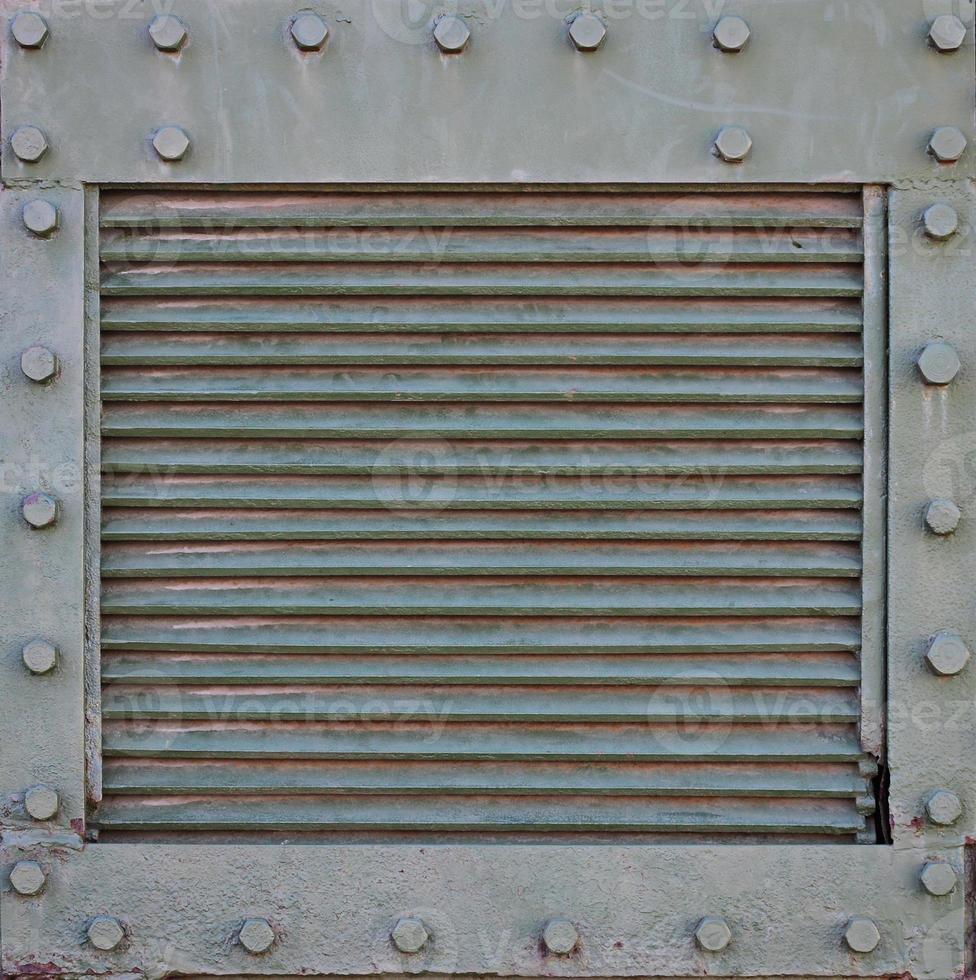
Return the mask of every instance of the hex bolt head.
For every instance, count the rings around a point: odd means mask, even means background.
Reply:
[[[962,813],[962,804],[958,796],[949,790],[937,789],[930,794],[925,804],[925,808],[928,819],[931,823],[941,826],[950,826],[958,820]]]
[[[931,640],[926,651],[925,658],[931,670],[941,676],[952,676],[961,672],[967,664],[970,658],[970,652],[960,635],[950,631],[940,631]]]
[[[394,925],[391,931],[391,939],[398,950],[403,953],[412,954],[421,951],[429,941],[430,937],[426,925],[417,917],[400,917]]]
[[[45,639],[34,639],[25,644],[22,648],[22,660],[26,668],[31,674],[40,675],[49,673],[56,667],[58,659],[58,648]]]
[[[29,788],[24,792],[24,807],[30,817],[38,821],[47,821],[56,816],[60,805],[59,795],[53,788],[40,784]]]
[[[44,887],[46,880],[46,875],[38,862],[30,860],[16,862],[10,873],[10,884],[19,895],[30,896],[38,894]]]
[[[937,203],[929,206],[922,214],[922,224],[925,234],[933,240],[942,241],[949,239],[958,229],[959,222],[957,213],[952,207],[944,203]]]
[[[932,533],[942,536],[951,534],[957,527],[961,518],[961,512],[953,501],[941,498],[931,500],[925,510],[925,522]]]
[[[544,928],[542,937],[546,950],[550,953],[557,955],[568,955],[573,952],[579,943],[580,937],[578,930],[572,922],[565,918],[554,918],[549,920]]]
[[[37,345],[27,348],[21,355],[21,371],[29,380],[42,385],[50,381],[56,376],[58,369],[58,360],[56,355],[46,347]]]
[[[329,36],[329,29],[324,19],[314,12],[308,11],[297,14],[292,21],[290,27],[290,33],[295,44],[301,51],[316,51],[321,50]]]
[[[752,140],[747,130],[739,126],[724,126],[718,133],[714,141],[714,148],[718,155],[725,161],[731,163],[741,162],[749,153],[752,147]]]
[[[37,127],[30,125],[24,125],[15,129],[10,138],[10,146],[16,156],[23,162],[32,163],[39,161],[44,155],[48,149],[49,144],[43,131]]]
[[[180,126],[164,126],[157,130],[152,136],[152,144],[158,156],[166,162],[175,162],[182,159],[190,146],[190,139]]]
[[[15,15],[11,23],[11,32],[14,39],[20,47],[27,49],[38,49],[42,47],[49,35],[49,28],[45,19],[35,11],[21,11]]]
[[[470,40],[471,32],[463,18],[455,15],[443,15],[435,23],[433,33],[434,39],[440,50],[445,53],[453,54],[462,52]]]
[[[58,505],[56,500],[44,492],[34,492],[23,499],[21,508],[24,519],[33,529],[41,529],[51,526],[58,520]]]
[[[967,140],[962,131],[955,127],[949,126],[937,127],[931,134],[928,145],[928,152],[941,163],[954,163],[961,158],[966,149]]]
[[[944,896],[950,894],[955,888],[957,884],[957,875],[951,865],[943,861],[929,861],[923,867],[920,873],[920,881],[924,889],[933,896]]]
[[[263,918],[251,918],[244,921],[238,933],[238,939],[247,952],[254,955],[263,953],[270,949],[275,940],[275,934],[268,920]]]
[[[122,941],[125,935],[124,929],[117,918],[105,915],[100,915],[93,918],[87,927],[86,932],[89,942],[96,948],[103,951],[110,951],[116,948]]]
[[[153,18],[148,29],[151,40],[158,50],[166,52],[179,52],[188,39],[188,30],[184,22],[174,14],[160,14]]]
[[[586,12],[577,14],[572,21],[569,28],[569,36],[577,51],[590,52],[597,50],[605,41],[607,34],[607,28],[602,19],[593,13]]]
[[[728,945],[732,937],[731,929],[723,917],[710,915],[702,918],[699,922],[694,933],[695,939],[700,948],[707,951],[714,952],[720,951]]]
[[[934,341],[927,344],[920,354],[917,360],[917,366],[923,378],[928,384],[942,386],[949,384],[956,376],[961,368],[961,364],[957,353],[951,345],[942,341]]]
[[[872,952],[878,945],[881,939],[880,932],[876,924],[872,919],[862,916],[856,916],[849,919],[844,935],[844,939],[847,945],[853,952],[862,953]]]
[[[948,53],[958,50],[962,45],[966,35],[966,27],[957,15],[944,14],[935,18],[930,28],[928,36],[931,44],[939,51],[943,53]]]
[[[735,53],[741,51],[748,41],[751,33],[749,25],[743,18],[736,16],[723,16],[718,21],[713,30],[713,41],[715,46],[722,51],[729,53]]]
[[[25,204],[22,210],[22,220],[27,230],[37,237],[46,238],[54,234],[59,225],[59,212],[57,207],[47,200],[41,199],[34,199]]]

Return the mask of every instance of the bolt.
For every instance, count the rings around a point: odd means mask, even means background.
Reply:
[[[22,219],[26,228],[37,237],[45,238],[49,237],[57,230],[59,223],[59,212],[56,206],[48,201],[41,199],[35,199],[25,204],[22,210]]]
[[[181,160],[189,148],[190,142],[188,137],[184,130],[177,126],[164,126],[156,131],[152,138],[152,144],[159,157],[164,161],[173,162]]]
[[[40,384],[48,382],[56,376],[58,368],[58,360],[55,354],[47,348],[36,344],[22,352],[21,359],[21,365],[22,373],[30,380]]]
[[[744,128],[737,126],[724,126],[719,132],[714,141],[714,147],[719,156],[727,162],[734,163],[741,162],[750,152],[752,145],[751,137]]]
[[[961,636],[951,631],[940,631],[930,641],[925,656],[927,663],[934,673],[943,676],[951,676],[960,673],[968,662],[971,654]]]
[[[572,21],[569,28],[569,36],[577,50],[588,52],[597,50],[603,43],[607,35],[607,28],[601,18],[592,13],[579,13]]]
[[[10,138],[10,145],[15,155],[23,162],[34,163],[41,159],[48,149],[47,139],[43,131],[34,126],[26,125],[16,128]]]
[[[459,53],[464,50],[470,38],[471,33],[463,18],[455,15],[444,15],[439,18],[435,24],[433,34],[435,41],[442,52],[447,53]]]
[[[329,34],[329,29],[325,21],[317,14],[313,12],[304,12],[297,15],[292,21],[290,30],[294,43],[302,51],[318,51],[324,46]]]
[[[416,953],[423,949],[428,942],[430,937],[426,927],[420,919],[413,917],[401,917],[394,925],[391,931],[391,938],[397,949],[404,953]]]
[[[580,940],[578,931],[572,922],[564,918],[555,918],[548,921],[543,932],[543,942],[548,952],[558,955],[567,955],[573,952]]]
[[[930,530],[937,535],[947,535],[952,533],[957,527],[961,517],[961,512],[952,500],[938,498],[931,501],[927,506],[925,512],[925,521]]]
[[[942,53],[947,53],[958,50],[961,46],[966,36],[966,27],[958,16],[946,14],[935,18],[929,30],[929,39],[931,44]]]
[[[45,639],[34,639],[25,644],[22,648],[22,661],[29,672],[35,675],[43,675],[53,670],[57,666],[58,648]]]
[[[58,515],[58,505],[56,500],[44,492],[35,492],[22,499],[22,514],[26,522],[34,529],[41,529],[51,526],[56,522]]]
[[[15,40],[22,48],[31,49],[38,49],[42,47],[49,35],[49,29],[46,21],[39,13],[32,11],[21,11],[15,15],[11,23],[11,33]]]
[[[161,14],[153,18],[148,28],[150,36],[157,49],[167,52],[178,52],[188,39],[188,31],[186,26],[180,18],[172,14]]]
[[[16,863],[10,873],[10,884],[17,893],[27,896],[35,895],[43,889],[46,881],[46,876],[40,865],[36,861],[24,860]]]
[[[917,362],[918,369],[928,384],[943,386],[948,384],[954,379],[961,367],[959,358],[954,348],[946,342],[940,341],[934,341],[927,344],[918,357]]]
[[[845,942],[852,951],[860,953],[869,953],[877,947],[881,938],[879,930],[875,922],[870,917],[856,916],[849,919],[844,935]]]
[[[58,793],[53,789],[44,785],[36,785],[27,789],[24,794],[24,808],[32,819],[39,821],[46,821],[51,819],[57,814],[60,803]]]
[[[928,145],[928,152],[941,163],[952,163],[958,161],[965,151],[968,142],[962,131],[955,127],[946,126],[936,128],[931,135]]]
[[[739,16],[723,16],[718,21],[713,30],[713,40],[716,47],[725,52],[732,53],[741,51],[748,41],[751,33],[748,23]]]
[[[731,940],[732,936],[731,930],[726,920],[719,916],[708,915],[702,918],[697,925],[694,936],[698,944],[702,949],[712,952],[717,952],[725,948]]]
[[[96,948],[103,951],[111,951],[119,945],[125,936],[124,930],[118,919],[105,915],[100,915],[93,918],[86,929],[86,933],[89,941]]]
[[[273,945],[275,938],[275,934],[268,920],[263,918],[251,918],[244,921],[239,931],[238,937],[241,944],[249,953],[256,955],[266,952]]]
[[[958,216],[955,210],[947,204],[937,203],[927,207],[922,216],[922,222],[925,233],[929,238],[940,241],[949,239],[958,229]]]
[[[941,861],[928,861],[923,867],[920,873],[921,884],[928,893],[934,896],[946,896],[955,889],[957,882],[956,872],[948,863]]]
[[[956,822],[962,813],[962,804],[958,796],[949,790],[937,789],[931,793],[925,804],[925,809],[930,822],[942,826],[949,826]]]

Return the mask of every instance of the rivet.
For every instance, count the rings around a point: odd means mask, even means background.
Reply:
[[[941,163],[952,163],[958,161],[965,151],[968,142],[962,131],[955,127],[945,126],[936,128],[931,134],[928,145],[928,152]]]
[[[950,826],[958,820],[962,813],[962,804],[957,794],[945,789],[937,789],[930,794],[925,804],[926,813],[930,822],[942,826]]]
[[[255,955],[263,953],[270,949],[275,940],[275,934],[268,920],[263,918],[250,918],[243,921],[238,934],[238,939],[247,952]]]
[[[917,360],[918,369],[928,384],[942,386],[949,384],[956,376],[961,368],[961,364],[957,353],[951,345],[943,341],[934,341],[927,344],[920,354]]]
[[[464,50],[471,36],[471,32],[463,18],[456,15],[444,15],[438,18],[434,26],[433,34],[435,41],[442,52],[450,54],[459,53]]]
[[[723,16],[718,21],[713,30],[713,40],[716,47],[725,52],[732,53],[741,51],[748,41],[751,33],[749,25],[743,18],[736,16]]]
[[[59,212],[56,206],[44,199],[35,199],[26,203],[22,210],[22,219],[27,230],[38,237],[45,238],[50,237],[57,229],[59,225]]]
[[[941,498],[931,500],[925,510],[925,523],[934,534],[941,535],[951,534],[958,526],[961,516],[960,510],[953,501]]]
[[[24,125],[15,129],[10,138],[10,146],[16,156],[23,162],[32,163],[39,161],[44,155],[48,149],[48,141],[43,131],[37,127],[30,125]]]
[[[33,639],[25,644],[22,648],[22,661],[29,672],[35,675],[42,675],[50,672],[56,667],[58,659],[58,650],[56,646],[43,639]]]
[[[161,159],[168,162],[173,162],[181,160],[189,148],[190,142],[188,137],[184,130],[177,126],[163,126],[153,134],[152,143],[156,152]]]
[[[962,638],[956,633],[946,630],[938,633],[932,638],[927,648],[925,656],[926,661],[933,672],[941,676],[952,676],[961,672],[966,666],[970,658],[970,652]]]
[[[24,519],[33,529],[40,529],[48,527],[54,524],[58,517],[58,505],[56,500],[44,492],[35,492],[23,498],[21,508]]]
[[[391,931],[391,938],[394,944],[399,951],[410,954],[416,953],[423,949],[428,942],[430,937],[426,926],[418,917],[400,917],[394,925]]]
[[[310,11],[297,14],[290,24],[290,33],[295,44],[301,51],[318,51],[324,46],[329,34],[328,26],[321,16]]]
[[[160,14],[151,21],[148,28],[151,39],[158,50],[166,52],[178,52],[188,40],[188,30],[184,22],[174,14]]]
[[[931,239],[941,241],[949,239],[958,229],[958,215],[952,207],[944,203],[937,203],[929,206],[922,214],[922,223],[925,233]]]
[[[880,932],[876,924],[872,919],[862,916],[855,916],[849,920],[844,934],[844,938],[847,945],[852,951],[860,953],[868,953],[874,950],[880,942],[881,937]]]
[[[578,930],[572,922],[562,917],[549,920],[544,928],[542,938],[547,951],[556,955],[567,955],[573,952],[579,943],[580,937]]]
[[[36,861],[27,860],[16,862],[10,873],[10,883],[14,890],[19,894],[27,896],[38,894],[44,887],[46,880],[46,876],[40,865]]]
[[[49,28],[45,19],[35,11],[21,11],[15,15],[11,23],[11,34],[20,47],[28,49],[38,49],[42,47],[49,35]]]
[[[56,376],[58,369],[58,360],[55,354],[47,348],[39,345],[33,345],[21,353],[21,371],[30,380],[36,383],[41,384],[48,382]]]
[[[966,36],[966,27],[957,15],[945,14],[935,18],[930,28],[928,37],[932,45],[941,52],[948,53],[958,50],[961,46]]]
[[[36,785],[27,789],[24,794],[24,808],[32,819],[39,821],[51,820],[57,814],[60,804],[59,794],[52,788],[44,785]]]
[[[696,942],[702,949],[712,952],[718,952],[725,948],[731,940],[732,936],[731,930],[726,920],[719,916],[709,915],[704,917],[699,921],[694,934]]]
[[[111,916],[100,915],[93,918],[88,925],[86,931],[89,942],[96,948],[103,951],[111,951],[119,945],[125,936],[125,932],[119,920]]]
[[[920,873],[921,884],[928,893],[934,896],[944,896],[949,894],[955,889],[957,882],[957,875],[952,866],[943,861],[929,861],[923,867]]]
[[[602,19],[592,12],[578,13],[572,21],[569,28],[569,36],[577,50],[587,52],[596,51],[603,43],[607,35],[607,28]]]
[[[752,145],[752,140],[749,134],[742,126],[724,126],[714,139],[714,147],[718,155],[727,162],[734,163],[741,162],[750,152]]]

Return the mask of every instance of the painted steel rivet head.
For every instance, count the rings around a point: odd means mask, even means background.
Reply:
[[[11,23],[11,34],[20,47],[28,49],[40,49],[49,36],[49,28],[45,19],[35,11],[21,11],[15,15]]]
[[[962,131],[955,127],[946,126],[936,128],[931,135],[928,144],[928,152],[941,163],[950,163],[958,161],[966,150],[967,140]]]
[[[961,368],[961,364],[957,353],[951,345],[943,341],[933,341],[926,345],[917,359],[917,365],[919,370],[926,382],[932,385],[947,385],[955,378]]]
[[[57,207],[47,200],[41,199],[35,199],[26,203],[22,210],[22,219],[27,230],[37,237],[46,238],[52,236],[59,226],[59,212]]]
[[[430,937],[425,925],[419,918],[411,917],[401,917],[394,925],[391,931],[391,939],[398,950],[404,953],[412,954],[421,951],[428,942]]]
[[[158,50],[168,52],[178,52],[188,40],[188,31],[186,26],[180,18],[172,14],[160,14],[151,21],[148,29],[151,39]]]
[[[748,155],[752,147],[752,141],[750,135],[744,128],[737,126],[725,126],[719,132],[714,141],[714,147],[718,155],[727,162],[735,163],[740,162]]]
[[[939,789],[932,792],[926,801],[925,806],[926,813],[930,822],[942,826],[950,826],[958,820],[962,813],[962,803],[956,794],[948,790]]]
[[[923,867],[920,873],[920,881],[925,890],[930,894],[936,896],[944,896],[949,894],[955,889],[957,882],[957,876],[955,870],[948,863],[941,861],[929,861]]]
[[[573,923],[565,918],[553,918],[547,922],[543,932],[543,942],[548,952],[558,955],[568,955],[574,951],[580,940],[579,932]]]
[[[301,51],[318,51],[324,46],[329,34],[329,28],[325,21],[318,14],[309,11],[298,14],[291,22],[290,31],[294,43]]]
[[[925,658],[931,670],[935,673],[942,676],[954,676],[964,669],[970,658],[970,651],[960,635],[950,631],[940,631],[931,640],[926,651]]]
[[[954,502],[948,499],[938,498],[929,502],[925,511],[925,523],[934,534],[941,535],[951,534],[958,526],[961,516],[961,512]]]
[[[471,32],[463,18],[456,15],[445,15],[438,18],[434,26],[433,34],[435,41],[442,52],[447,53],[459,53],[464,50],[471,36]]]
[[[43,346],[35,345],[22,352],[21,357],[21,371],[30,380],[36,383],[41,384],[48,382],[56,376],[58,369],[58,360],[54,352]]]
[[[572,21],[569,28],[569,36],[577,50],[588,52],[597,50],[603,43],[607,35],[607,28],[602,19],[595,14],[587,12],[577,14]]]
[[[44,155],[48,149],[48,141],[43,131],[37,127],[29,125],[24,125],[15,129],[10,138],[10,146],[16,156],[23,162],[32,163],[39,161]]]
[[[89,942],[96,948],[103,951],[110,951],[116,948],[122,941],[125,935],[124,929],[118,919],[111,916],[100,915],[93,918],[88,925],[86,931]]]
[[[53,788],[43,785],[37,785],[26,789],[24,796],[24,807],[29,816],[34,820],[43,821],[51,820],[57,813],[60,805],[59,795]]]
[[[43,889],[46,881],[46,876],[40,865],[35,861],[25,860],[16,863],[10,873],[10,884],[18,894],[29,896],[37,894]]]
[[[270,949],[275,940],[275,934],[268,920],[263,918],[252,918],[244,921],[239,931],[238,937],[241,944],[249,953],[257,955]]]
[[[56,522],[58,515],[58,505],[56,500],[44,492],[34,492],[23,499],[21,508],[24,519],[32,528],[39,529],[49,527]]]
[[[726,920],[722,917],[709,915],[702,918],[697,925],[694,936],[697,943],[702,949],[713,952],[718,952],[725,948],[731,940],[732,936],[731,930]]]
[[[749,26],[743,18],[736,16],[723,16],[718,21],[713,30],[713,40],[716,47],[725,52],[734,53],[742,50],[748,41],[751,33]]]
[[[43,639],[34,639],[25,644],[22,648],[22,660],[29,673],[37,675],[42,675],[50,672],[56,667],[58,658],[58,650],[56,646]]]
[[[152,138],[152,143],[156,152],[161,159],[168,162],[175,162],[181,160],[189,148],[190,143],[189,138],[183,129],[177,126],[164,126],[155,132]]]
[[[881,938],[880,932],[875,922],[870,917],[856,916],[849,919],[844,935],[845,942],[852,951],[859,953],[868,953],[874,950],[880,942]]]
[[[925,233],[930,239],[942,241],[950,238],[958,229],[958,215],[952,207],[944,203],[937,203],[929,206],[922,214],[922,223]]]
[[[966,36],[966,27],[957,15],[944,14],[935,18],[929,30],[929,39],[933,46],[941,52],[946,53],[958,50],[961,46]]]

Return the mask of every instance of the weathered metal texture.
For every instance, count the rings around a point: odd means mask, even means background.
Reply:
[[[946,5],[909,0],[809,0],[796,4],[738,0],[734,9],[752,28],[748,44],[735,54],[718,49],[712,34],[723,5],[666,0],[594,1],[591,6],[608,30],[597,51],[575,51],[569,30],[578,5],[480,0],[463,6],[472,37],[461,54],[440,52],[432,32],[437,14],[457,11],[450,2],[414,5],[383,0],[353,5],[324,0],[314,5],[330,29],[322,47],[302,51],[290,31],[300,5],[288,0],[175,0],[165,8],[185,23],[188,38],[174,50],[157,50],[148,30],[156,8],[126,0],[50,5],[50,35],[40,48],[23,48],[4,30],[3,174],[5,179],[82,179],[94,182],[571,181],[883,181],[910,176],[972,175],[976,170],[972,100],[974,77],[971,1],[953,5],[967,23],[962,47],[940,52],[927,35]],[[743,162],[728,163],[713,151],[713,140],[724,126],[746,128],[753,144]],[[927,148],[939,127],[959,129],[970,143],[958,163],[940,163]],[[23,162],[10,151],[10,137],[27,124],[45,133],[49,148],[37,162]],[[151,141],[163,126],[183,129],[190,149],[173,162],[159,158]],[[28,6],[27,0],[3,0],[8,13]]]
[[[43,893],[36,898],[2,895],[5,965],[26,970],[41,963],[47,973],[138,973],[149,978],[180,974],[393,974],[415,972],[534,976],[777,975],[953,977],[962,971],[964,899],[961,885],[942,898],[927,894],[919,884],[926,853],[882,847],[698,846],[356,846],[187,846],[148,844],[96,844],[54,866]],[[115,952],[102,952],[83,941],[86,925],[96,914],[118,917],[127,937]],[[541,933],[553,919],[567,919],[579,933],[579,944],[566,956],[545,952]],[[704,914],[723,916],[734,937],[718,952],[700,948],[693,936]],[[236,940],[247,919],[267,919],[277,938],[270,949],[257,958]],[[430,939],[417,954],[398,952],[390,930],[404,917],[420,920]],[[881,940],[873,952],[853,953],[843,938],[854,917],[867,917],[877,925]]]
[[[961,181],[917,188],[896,188],[890,194],[890,312],[889,639],[889,740],[891,775],[891,821],[896,845],[924,847],[952,845],[976,832],[976,677],[973,665],[956,656],[958,650],[976,648],[976,611],[971,588],[976,576],[976,475],[971,464],[976,443],[973,421],[976,414],[976,295],[973,288],[976,194],[972,185]],[[917,364],[921,351],[935,340],[952,346],[962,367],[948,384],[927,384]],[[958,231],[944,242],[926,237],[921,215],[935,203],[952,206],[958,217]],[[951,790],[962,802],[962,816],[943,827],[926,818],[926,800],[939,788]],[[939,535],[926,526],[925,512],[934,499],[951,500],[962,514],[953,532]],[[926,651],[935,635],[958,636],[951,649],[933,650],[927,664]]]

